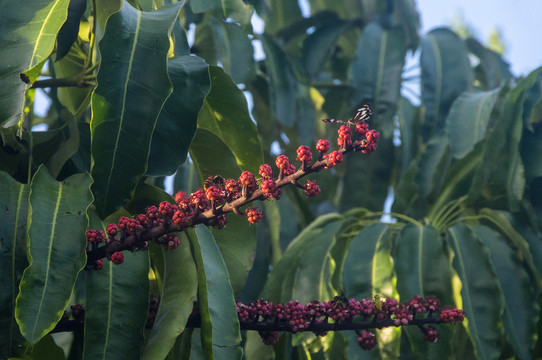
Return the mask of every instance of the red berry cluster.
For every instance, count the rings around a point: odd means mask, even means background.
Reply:
[[[259,167],[259,178],[249,171],[243,171],[238,179],[224,179],[219,176],[211,177],[205,181],[203,189],[198,189],[189,195],[181,191],[175,194],[175,204],[163,200],[158,206],[152,205],[147,207],[145,213],[135,215],[131,218],[124,216],[120,218],[117,224],[109,224],[106,229],[107,239],[101,230],[88,230],[86,235],[89,245],[88,251],[88,266],[97,269],[103,268],[103,262],[97,261],[105,256],[118,264],[123,262],[122,254],[112,255],[125,250],[147,250],[148,242],[154,240],[170,249],[176,248],[179,244],[178,239],[163,236],[201,223],[219,228],[226,226],[227,220],[226,214],[232,212],[245,217],[252,224],[259,222],[263,216],[262,211],[250,206],[244,212],[240,209],[255,200],[280,199],[282,192],[281,188],[291,183],[304,190],[307,199],[317,196],[321,190],[316,181],[309,180],[304,186],[297,181],[310,173],[335,167],[343,161],[343,154],[355,151],[367,153],[374,151],[379,137],[378,131],[369,130],[366,123],[356,124],[357,141],[352,142],[352,129],[345,125],[340,127],[338,141],[339,149],[330,152],[330,144],[328,140],[322,139],[318,140],[315,147],[319,154],[317,161],[313,162],[313,154],[308,146],[302,145],[296,150],[297,159],[301,164],[298,169],[291,163],[286,155],[278,155],[274,163],[280,172],[274,179],[273,170],[269,164],[264,164]],[[97,246],[105,241],[105,246]]]
[[[363,330],[359,335],[358,339],[357,340],[359,346],[364,350],[369,350],[373,349],[376,345],[377,342],[375,334],[371,332]]]

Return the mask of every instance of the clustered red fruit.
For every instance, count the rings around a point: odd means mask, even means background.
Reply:
[[[364,350],[369,350],[373,349],[376,345],[377,342],[375,334],[371,332],[363,330],[357,340],[359,346]]]
[[[441,310],[440,315],[441,320],[445,323],[454,323],[463,321],[464,317],[464,313],[462,310],[454,308],[448,307],[446,307]]]
[[[122,252],[114,252],[111,256],[111,260],[114,264],[118,265],[123,263],[124,261],[124,256]]]
[[[281,188],[290,183],[303,189],[308,199],[319,195],[321,190],[316,181],[309,180],[304,186],[299,183],[298,179],[310,173],[334,167],[342,162],[344,153],[354,151],[369,153],[374,151],[380,135],[378,131],[369,129],[367,123],[356,124],[357,141],[353,142],[351,127],[344,125],[338,129],[338,150],[330,152],[330,141],[323,139],[318,140],[315,147],[318,152],[318,161],[312,164],[313,156],[310,147],[302,145],[296,150],[297,160],[301,162],[299,170],[291,163],[286,155],[278,155],[274,163],[280,171],[277,177],[273,178],[273,170],[269,164],[264,164],[259,167],[257,179],[250,171],[243,171],[238,180],[230,179],[225,180],[219,176],[209,177],[206,181],[203,189],[198,189],[189,195],[181,190],[175,194],[175,203],[164,201],[157,206],[153,205],[146,208],[145,213],[135,215],[131,218],[122,215],[117,224],[109,224],[106,229],[107,238],[101,230],[91,230],[86,231],[88,259],[88,268],[103,269],[103,262],[96,261],[101,257],[112,258],[113,253],[125,250],[146,250],[149,241],[153,240],[169,249],[176,248],[179,244],[163,235],[202,223],[222,229],[227,224],[226,214],[232,211],[239,215],[245,216],[250,223],[254,224],[262,220],[262,212],[250,206],[244,212],[240,209],[254,200],[280,199],[282,192]],[[123,262],[117,254],[117,263]],[[106,246],[97,245],[105,241]]]

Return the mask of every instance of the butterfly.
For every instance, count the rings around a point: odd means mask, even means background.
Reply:
[[[347,120],[333,119],[324,119],[321,121],[333,124],[344,124],[351,125],[358,124],[364,121],[369,120],[373,113],[369,105],[367,103],[357,110],[353,117]]]

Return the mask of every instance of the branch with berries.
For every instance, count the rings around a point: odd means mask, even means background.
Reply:
[[[420,296],[415,296],[409,302],[401,303],[394,299],[375,297],[376,298],[359,300],[336,296],[329,301],[312,301],[303,305],[297,301],[291,301],[285,304],[269,302],[262,299],[246,304],[237,301],[237,311],[241,330],[258,331],[265,345],[272,345],[277,342],[281,332],[311,332],[318,336],[324,336],[330,331],[355,331],[358,336],[357,341],[360,347],[365,350],[371,350],[376,344],[377,339],[374,330],[387,327],[412,326],[418,326],[426,341],[433,343],[438,340],[439,334],[437,330],[433,325],[444,324],[453,324],[463,321],[465,315],[462,310],[446,306],[441,308],[439,299],[433,296],[428,296],[424,299]],[[62,319],[52,332],[82,330],[84,310],[80,304],[71,307],[73,320],[69,320],[69,314],[65,313]],[[153,326],[159,307],[159,300],[151,296],[148,317],[145,327],[150,330]],[[201,328],[201,320],[196,302],[186,325],[187,328]]]
[[[345,154],[356,152],[367,154],[374,152],[380,135],[377,130],[370,130],[366,122],[356,123],[355,131],[357,135],[356,139],[352,139],[352,129],[344,124],[338,130],[338,150],[330,151],[329,140],[319,139],[316,145],[318,156],[314,162],[310,147],[302,145],[297,150],[297,159],[300,163],[299,169],[295,167],[285,155],[279,155],[274,163],[278,169],[278,174],[275,178],[271,166],[267,164],[260,165],[258,180],[250,171],[244,171],[237,180],[231,179],[226,180],[217,175],[205,183],[207,185],[188,196],[183,192],[178,192],[175,196],[176,205],[165,201],[156,206],[149,206],[144,214],[137,214],[130,218],[122,216],[116,224],[109,224],[106,229],[106,233],[100,230],[86,230],[88,267],[99,271],[104,265],[103,258],[107,258],[115,264],[121,264],[124,260],[123,250],[135,251],[147,249],[149,241],[155,241],[169,249],[175,249],[179,244],[179,239],[171,233],[200,224],[222,228],[227,224],[227,214],[231,212],[244,217],[253,225],[263,218],[263,211],[251,206],[242,211],[242,207],[257,200],[280,199],[282,186],[293,185],[303,190],[309,199],[316,196],[321,192],[317,182],[309,180],[303,185],[299,183],[300,179],[312,173],[331,168],[341,163]]]

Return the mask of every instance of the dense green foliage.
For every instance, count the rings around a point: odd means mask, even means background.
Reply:
[[[462,39],[447,27],[419,34],[419,18],[412,1],[307,0],[311,13],[304,16],[296,0],[194,0],[175,2],[164,0],[25,0],[0,0],[0,304],[0,358],[63,358],[50,333],[68,304],[83,303],[86,309],[84,332],[75,332],[68,359],[153,359],[233,359],[302,358],[354,359],[375,358],[464,359],[541,358],[540,291],[542,264],[542,67],[523,78],[514,77],[503,58],[472,38]],[[173,175],[173,191],[194,191],[209,174],[235,179],[245,169],[256,173],[260,164],[273,162],[279,151],[294,159],[298,145],[313,146],[320,137],[335,141],[337,127],[319,121],[325,117],[347,118],[365,102],[373,107],[372,127],[383,133],[376,152],[366,157],[351,153],[339,167],[315,175],[323,193],[308,201],[298,189],[285,188],[282,200],[261,202],[266,220],[255,226],[232,214],[225,230],[208,229],[202,225],[178,235],[183,242],[174,252],[152,245],[148,251],[125,254],[125,263],[117,266],[106,260],[102,271],[85,271],[85,229],[102,229],[122,216],[140,212],[147,206],[171,199],[164,189],[164,177]],[[233,300],[251,301],[261,296],[271,301],[327,299],[339,293],[362,299],[378,295],[406,300],[415,295],[435,295],[445,304],[465,309],[467,321],[459,326],[439,326],[440,339],[435,345],[426,343],[417,328],[378,330],[379,348],[365,353],[356,345],[355,334],[335,333],[322,338],[301,334],[283,334],[275,347],[266,347],[255,333],[241,334]],[[144,330],[150,294],[162,299],[153,330]],[[201,330],[184,329],[197,294],[202,320]],[[51,103],[44,117],[35,114],[35,94],[43,88]],[[390,222],[379,221],[391,188],[394,199]],[[250,21],[255,11],[264,20],[265,32],[255,35]],[[39,124],[47,124],[47,131],[31,131]],[[256,61],[253,43],[263,50]],[[250,111],[243,91],[252,99]]]

